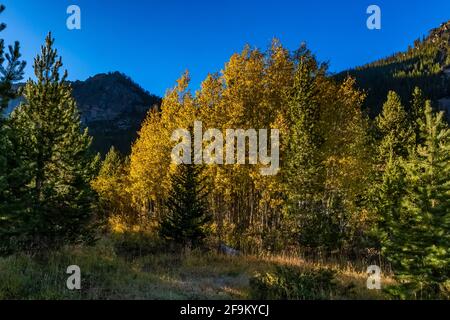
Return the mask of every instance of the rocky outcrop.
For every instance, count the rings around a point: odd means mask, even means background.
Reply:
[[[81,113],[83,124],[89,128],[90,133],[94,138],[93,147],[102,153],[106,153],[113,144],[116,147],[122,152],[126,154],[130,152],[131,145],[137,136],[137,132],[150,108],[157,107],[161,104],[161,98],[151,94],[146,91],[124,74],[117,72],[105,74],[99,74],[87,79],[86,81],[77,81],[72,83],[73,91],[73,95],[77,102]]]
[[[158,107],[161,103],[161,98],[151,94],[138,85],[125,75],[118,72],[95,75],[84,81],[76,81],[71,83],[73,90],[73,95],[79,108],[83,125],[89,128],[89,134],[94,137],[93,144],[93,149],[104,154],[113,146],[125,154],[129,154],[133,141],[137,138],[137,133],[147,113],[151,108]],[[11,112],[23,99],[19,98],[11,102],[7,112]]]

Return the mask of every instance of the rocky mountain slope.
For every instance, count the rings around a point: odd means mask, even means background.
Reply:
[[[137,133],[146,115],[150,108],[159,106],[162,99],[154,95],[150,94],[135,83],[128,77],[120,73],[116,72],[107,74],[99,74],[90,78],[85,81],[77,81],[72,83],[73,91],[73,95],[78,104],[82,117],[82,121],[89,129],[90,133],[94,138],[93,146],[95,150],[105,153],[113,145],[125,154],[129,153],[132,143],[137,138]]]
[[[133,141],[137,138],[137,133],[148,111],[154,107],[158,107],[161,103],[161,98],[151,94],[146,91],[124,74],[117,72],[112,73],[100,74],[91,77],[84,81],[76,81],[71,83],[73,90],[73,95],[79,107],[83,124],[89,128],[90,135],[94,138],[93,145],[93,149],[104,154],[108,151],[111,146],[114,146],[125,154],[129,154]],[[8,112],[11,112],[15,106],[19,104],[21,99],[17,99],[11,103]]]

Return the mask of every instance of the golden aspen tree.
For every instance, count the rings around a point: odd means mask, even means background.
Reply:
[[[171,172],[174,168],[171,162],[171,152],[175,143],[171,139],[172,132],[177,129],[182,128],[187,128],[194,123],[195,115],[195,108],[193,98],[188,90],[189,80],[189,76],[187,72],[177,81],[177,85],[171,90],[169,90],[163,100],[160,112],[154,109],[150,111],[139,133],[139,136],[132,148],[130,164],[131,191],[135,205],[143,212],[150,213],[156,219],[161,212],[164,199],[167,195],[169,190],[169,180]]]
[[[307,181],[308,177],[289,164],[298,163],[297,159],[308,159],[314,156],[316,162],[316,187],[309,190],[316,201],[320,202],[327,208],[333,208],[333,201],[339,201],[339,208],[336,217],[347,217],[338,223],[352,224],[354,218],[362,216],[356,201],[362,191],[358,187],[367,171],[365,164],[365,120],[360,109],[365,96],[354,88],[354,81],[349,79],[342,84],[335,83],[326,76],[326,65],[320,65],[303,45],[293,56],[278,41],[274,40],[266,53],[246,46],[242,52],[234,54],[226,64],[222,72],[208,75],[194,97],[189,90],[189,74],[185,74],[179,79],[176,86],[166,94],[160,111],[151,111],[145,121],[133,149],[130,166],[131,191],[135,204],[145,211],[160,215],[170,187],[169,183],[174,167],[171,161],[171,152],[175,142],[170,139],[175,129],[191,129],[196,121],[201,121],[204,130],[216,128],[223,138],[228,129],[242,129],[246,134],[246,141],[250,141],[249,131],[278,129],[281,136],[279,148],[281,167],[277,175],[261,176],[262,163],[249,163],[249,142],[245,143],[245,164],[237,164],[236,143],[231,157],[234,163],[226,163],[227,148],[223,147],[223,154],[216,154],[222,161],[205,164],[202,172],[210,190],[208,198],[209,211],[212,215],[215,240],[251,252],[263,250],[281,250],[288,244],[294,244],[294,234],[298,231],[298,222],[294,216],[288,214],[293,203],[292,196],[298,192],[296,181]],[[310,121],[319,140],[313,155],[308,148],[292,149],[296,144],[295,132],[299,127],[299,119],[304,118],[308,110],[314,113]],[[202,148],[208,147],[213,141],[206,138],[202,141]]]

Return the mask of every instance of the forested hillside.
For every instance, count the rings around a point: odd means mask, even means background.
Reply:
[[[364,105],[372,116],[378,115],[388,91],[393,90],[397,92],[406,106],[410,107],[410,96],[416,86],[421,88],[426,98],[431,99],[436,106],[440,106],[448,112],[450,112],[450,21],[442,24],[439,28],[431,30],[427,36],[421,39],[417,39],[408,49],[403,52],[396,53],[391,56],[336,75],[336,79],[343,79],[348,75],[354,76],[357,81],[357,87],[366,91],[368,95]]]

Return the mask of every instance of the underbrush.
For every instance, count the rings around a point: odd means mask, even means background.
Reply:
[[[180,250],[168,247],[151,236],[143,233],[124,233],[109,236],[101,240],[94,247],[68,247],[39,256],[20,254],[0,258],[0,299],[203,299],[246,299],[250,298],[267,299],[375,299],[386,298],[380,291],[370,291],[365,288],[367,276],[362,270],[358,271],[348,265],[344,266],[312,263],[295,257],[290,258],[273,256],[262,257],[250,256],[231,257],[218,254],[212,251],[188,250]],[[66,274],[67,266],[78,265],[81,271],[81,290],[70,291],[65,284],[70,274]]]
[[[150,283],[156,281],[149,275],[141,274],[134,269],[132,265],[128,264],[122,259],[118,259],[111,247],[103,243],[93,247],[80,248],[76,247],[66,248],[48,254],[44,257],[32,257],[24,254],[14,255],[0,260],[0,299],[110,299],[119,298],[133,292],[133,283],[144,281]],[[67,278],[71,275],[66,273],[67,268],[72,265],[80,266],[81,270],[82,286],[81,290],[68,290],[66,284]]]
[[[336,296],[337,285],[335,279],[335,271],[328,269],[310,270],[302,271],[295,267],[281,266],[277,266],[274,272],[267,272],[263,274],[256,274],[250,281],[251,297],[258,300],[319,300],[330,299]]]

